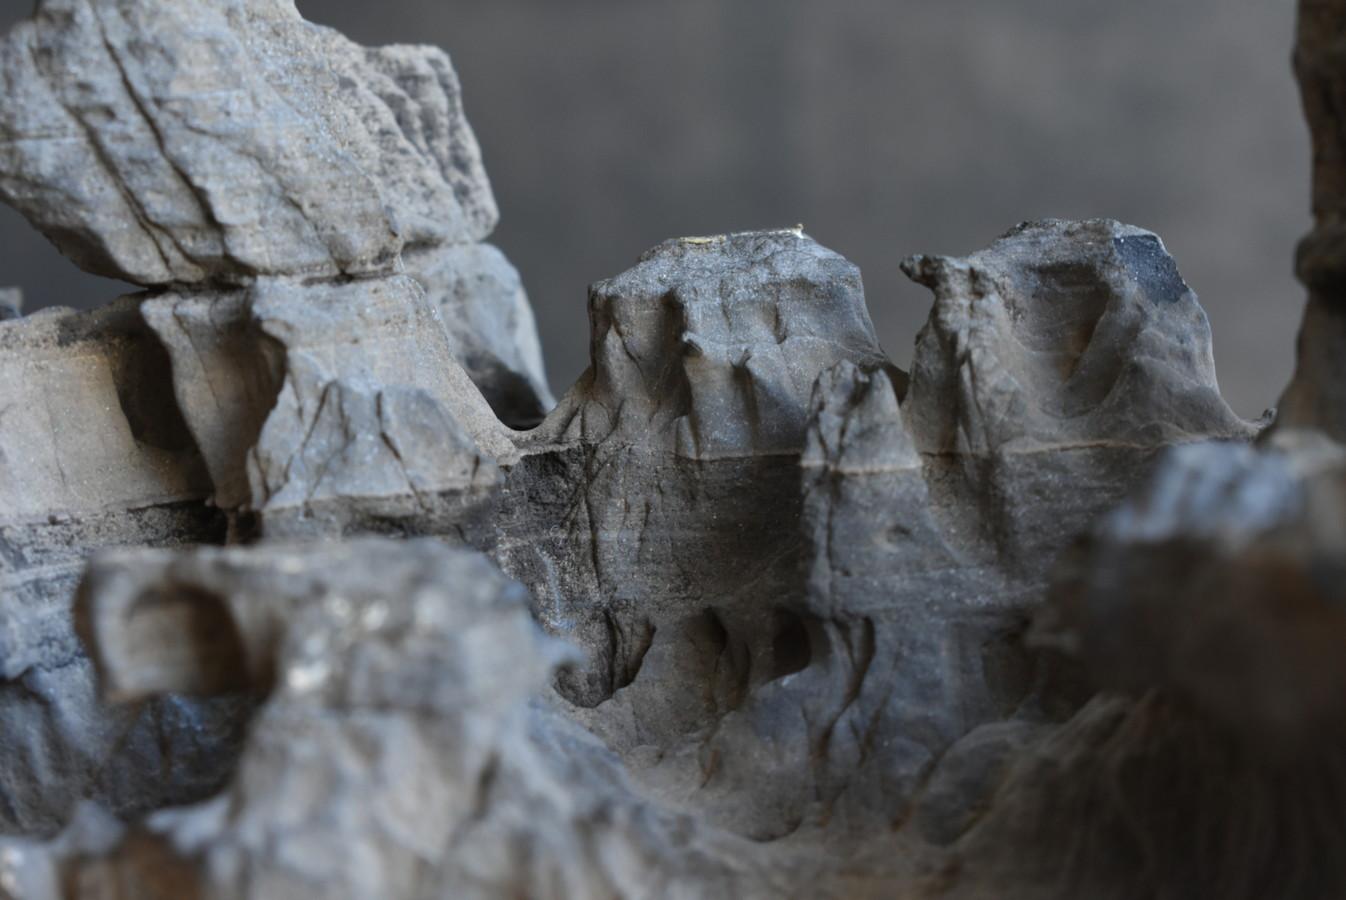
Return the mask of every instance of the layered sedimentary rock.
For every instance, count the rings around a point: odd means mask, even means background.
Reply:
[[[411,270],[438,303],[461,307],[470,295],[483,328],[461,323],[452,329],[459,355],[511,415],[533,416],[550,400],[537,354],[530,349],[531,317],[508,262],[480,242],[493,230],[498,214],[475,139],[464,115],[457,78],[446,55],[429,47],[361,48],[328,29],[302,21],[289,0],[204,0],[188,4],[135,0],[42,0],[31,20],[16,26],[0,47],[5,99],[0,104],[0,193],[83,269],[138,284],[215,291],[271,278],[383,277],[400,269],[403,249],[413,250]]]
[[[151,544],[165,546],[223,540],[226,523],[202,502],[210,490],[205,468],[176,405],[167,376],[168,358],[128,301],[120,301],[96,312],[46,311],[0,323],[0,601],[0,718],[5,759],[0,824],[5,830],[42,831],[58,827],[79,798],[97,792],[115,809],[132,811],[186,799],[215,786],[233,749],[227,725],[209,739],[220,743],[197,761],[192,722],[209,714],[190,701],[175,701],[163,710],[105,707],[99,702],[87,659],[70,627],[71,598],[89,554],[102,546]],[[177,724],[163,732],[164,749],[183,781],[177,784],[153,759],[159,712]]]
[[[476,242],[489,234],[497,217],[476,143],[461,113],[457,82],[447,58],[436,49],[404,47],[367,50],[302,20],[285,0],[174,3],[107,0],[43,0],[32,20],[14,28],[2,51],[6,101],[0,114],[5,136],[3,195],[82,267],[142,285],[239,281],[258,276],[378,275],[392,263],[405,245]]]
[[[902,267],[935,295],[908,374],[890,363],[874,336],[858,269],[796,228],[667,241],[589,292],[592,365],[553,409],[518,273],[484,239],[496,214],[446,58],[426,48],[362,49],[303,21],[281,0],[48,0],[0,48],[8,92],[0,102],[0,191],[78,263],[148,288],[94,313],[51,312],[0,323],[0,563],[0,892],[24,898],[585,897],[1324,897],[1340,895],[1340,772],[1346,460],[1337,429],[1333,294],[1336,46],[1312,29],[1341,22],[1334,3],[1306,3],[1299,63],[1318,146],[1318,230],[1300,257],[1312,299],[1295,382],[1273,430],[1237,418],[1219,395],[1207,318],[1157,235],[1108,220],[1027,222],[967,258],[910,257]]]
[[[363,49],[300,19],[290,3],[65,2],[52,0],[0,42],[0,192],[78,265],[150,288],[95,312],[51,311],[20,319],[18,293],[7,291],[0,326],[0,579],[0,721],[9,767],[0,783],[0,822],[34,834],[59,828],[79,797],[95,797],[121,814],[191,799],[216,789],[232,764],[250,697],[203,703],[174,697],[126,707],[100,704],[90,666],[69,625],[71,595],[87,557],[103,547],[218,543],[251,535],[405,529],[405,521],[446,532],[461,527],[497,479],[494,451],[508,458],[501,425],[471,378],[514,420],[549,402],[527,304],[508,261],[481,241],[496,221],[494,203],[446,56],[430,48]],[[469,304],[477,311],[446,326],[444,311]]]
[[[542,425],[519,440],[525,454],[506,482],[513,502],[503,512],[496,556],[534,591],[543,624],[569,633],[585,647],[587,662],[562,677],[562,693],[580,706],[595,707],[633,679],[648,650],[660,657],[664,642],[692,640],[701,624],[769,638],[772,616],[769,597],[790,592],[798,550],[798,468],[812,384],[822,370],[842,360],[873,368],[885,364],[868,318],[857,268],[797,231],[780,231],[670,242],[652,250],[631,272],[594,286],[590,296],[594,364]]]

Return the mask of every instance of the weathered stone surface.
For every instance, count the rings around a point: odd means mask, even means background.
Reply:
[[[687,821],[708,855],[694,872],[644,829],[621,832],[656,875],[694,896],[779,896],[781,872],[802,872],[814,894],[847,896],[919,883],[923,862],[953,853],[974,831],[1004,774],[1073,708],[1021,637],[1047,588],[1047,566],[1076,532],[1137,484],[1167,443],[1253,433],[1229,413],[1214,386],[1206,324],[1189,292],[1151,304],[1177,273],[1167,255],[1120,265],[1113,239],[1142,234],[1110,222],[1024,226],[974,264],[925,260],[925,271],[977,270],[980,285],[931,276],[938,299],[911,378],[890,365],[874,341],[856,268],[795,230],[668,242],[592,292],[594,365],[539,427],[525,434],[503,429],[451,357],[433,306],[409,278],[370,279],[339,286],[264,279],[245,292],[184,294],[145,301],[145,316],[173,355],[176,396],[219,484],[235,485],[216,501],[254,516],[261,537],[377,531],[438,534],[481,547],[528,587],[537,620],[580,651],[556,676],[555,711],[541,715],[535,688],[529,740],[565,746],[566,765],[623,772],[616,800],[608,776],[565,783],[574,804],[638,809],[641,822]],[[167,691],[276,690],[250,731],[267,758],[303,759],[306,740],[340,748],[360,718],[342,702],[324,739],[297,724],[310,715],[284,703],[287,664],[272,657],[294,635],[327,633],[303,608],[359,622],[358,608],[422,602],[393,545],[136,555],[96,565],[86,586],[86,629],[110,694],[125,700]],[[1160,378],[1113,376],[1122,389],[1076,390],[1066,440],[1047,440],[1047,411],[1010,434],[990,411],[1015,389],[1062,407],[1072,390],[1060,359],[1040,364],[1021,348],[1052,346],[1065,322],[1094,334],[1075,356],[1152,360]],[[278,840],[270,792],[249,788],[250,749],[229,796],[183,818],[204,853],[260,853]],[[191,880],[224,878],[214,866],[164,855],[182,840],[153,825],[133,831],[105,863],[145,891],[172,870]],[[407,893],[401,848],[368,841],[370,825],[351,823],[311,839],[367,846],[377,882]],[[589,824],[549,820],[513,826],[530,841],[560,841],[584,859]],[[217,883],[221,896],[256,896],[291,877],[288,863],[273,874]],[[320,664],[324,671],[359,672],[376,634],[349,630],[351,659]],[[468,855],[451,847],[433,856],[432,884],[455,885]],[[634,883],[555,863],[581,894]],[[525,875],[493,875],[483,895],[530,889]],[[387,703],[417,702],[413,683],[389,674]],[[1039,260],[1076,267],[1068,287],[1042,278]],[[962,427],[930,401],[953,385]],[[491,799],[486,816],[514,820],[513,793]],[[407,558],[458,585],[422,545]],[[532,794],[539,764],[532,756],[511,779]],[[421,733],[388,753],[426,754]],[[957,427],[996,439],[947,443]],[[414,768],[426,792],[445,777]],[[219,824],[226,808],[248,827]],[[1053,489],[1073,477],[1081,490]]]
[[[0,614],[0,677],[16,678],[34,665],[61,666],[78,652],[67,625],[67,598],[89,550],[109,544],[140,544],[157,537],[181,542],[218,532],[216,517],[197,505],[210,486],[193,443],[164,384],[167,360],[139,319],[132,301],[123,301],[93,313],[54,310],[0,324],[0,516],[0,561],[7,598]]]
[[[519,439],[524,456],[508,475],[507,490],[516,500],[503,510],[496,556],[535,592],[542,623],[581,642],[589,659],[585,665],[562,675],[563,694],[584,706],[595,706],[632,680],[652,642],[695,640],[702,623],[715,635],[722,617],[744,617],[724,627],[755,634],[762,644],[772,631],[771,597],[791,590],[796,578],[791,563],[798,548],[798,455],[803,445],[811,384],[823,369],[844,360],[874,367],[884,364],[864,307],[858,269],[795,230],[668,242],[652,251],[632,270],[591,290],[593,364],[542,425]]]
[[[408,253],[405,258],[407,272],[423,286],[430,301],[438,307],[449,335],[452,353],[478,387],[501,421],[514,428],[534,427],[556,403],[547,384],[535,322],[519,274],[499,250],[487,244],[450,246],[429,251]]]
[[[799,452],[811,384],[821,370],[845,358],[874,367],[886,365],[865,306],[859,269],[794,229],[668,241],[646,253],[634,269],[590,288],[592,366],[539,432],[546,439],[600,443],[643,443],[658,451],[698,460]]]
[[[302,22],[282,0],[46,0],[0,51],[0,189],[82,264],[154,287],[93,314],[52,313],[0,324],[0,833],[0,892],[27,898],[584,897],[1331,897],[1343,893],[1339,830],[1346,628],[1346,460],[1339,366],[1337,42],[1311,29],[1346,22],[1341,1],[1305,2],[1299,64],[1318,149],[1317,230],[1300,257],[1312,295],[1297,376],[1272,432],[1237,418],[1219,395],[1207,319],[1156,235],[1111,221],[1025,223],[967,259],[911,257],[903,268],[936,295],[908,375],[890,364],[874,337],[857,268],[795,229],[668,241],[590,292],[592,366],[552,410],[518,273],[483,239],[494,214],[446,60],[427,49],[362,50]],[[74,617],[70,593],[91,553]]]
[[[1,458],[9,464],[0,474],[0,506],[7,518],[32,519],[87,509],[98,510],[137,503],[162,504],[203,496],[209,484],[194,445],[168,389],[168,359],[139,318],[135,301],[127,298],[101,310],[85,314],[58,308],[0,324],[0,409],[4,409]]]
[[[175,390],[199,444],[207,448],[218,506],[255,513],[263,530],[272,534],[341,534],[357,519],[397,521],[424,515],[435,519],[438,497],[490,490],[497,460],[510,461],[516,453],[507,433],[454,359],[441,316],[412,278],[397,276],[342,285],[308,285],[285,280],[261,280],[245,293],[163,296],[145,303],[145,316],[173,355]]]
[[[473,136],[462,114],[457,78],[442,51],[400,46],[366,51],[327,29],[303,22],[289,0],[42,0],[31,21],[17,26],[0,47],[0,193],[78,264],[96,273],[146,285],[245,280],[252,276],[361,274],[388,269],[404,245],[474,242],[491,232],[497,214]]]
[[[1248,436],[1248,430],[1218,394],[1208,319],[1157,235],[1114,222],[1099,220],[1077,223],[1050,221],[1027,223],[1011,231],[986,250],[965,259],[913,257],[903,264],[910,277],[934,290],[937,299],[929,323],[917,339],[909,413],[923,439],[921,450],[979,455],[1090,443],[1153,446],[1210,435]]]
[[[196,554],[128,553],[105,556],[91,567],[84,604],[90,638],[106,682],[128,697],[170,689],[221,690],[239,675],[270,695],[251,725],[236,776],[227,791],[207,803],[162,815],[134,830],[81,822],[57,853],[69,853],[75,883],[103,885],[117,899],[165,895],[250,898],[403,896],[488,897],[518,894],[540,897],[603,896],[637,883],[672,897],[733,896],[753,868],[746,844],[650,806],[633,794],[596,743],[545,708],[528,704],[558,658],[560,647],[543,638],[528,616],[525,591],[503,578],[486,559],[428,540],[396,543],[367,540],[343,545],[204,551]],[[10,879],[37,886],[52,857],[27,847],[21,865],[10,868]]]
[[[1063,650],[1085,676],[1084,692],[1105,691],[1009,765],[987,814],[956,847],[950,865],[961,873],[948,896],[979,897],[1008,882],[1018,897],[1057,897],[1063,871],[1074,895],[1107,898],[1167,895],[1186,896],[1318,898],[1337,895],[1346,876],[1336,856],[1335,799],[1342,787],[1340,767],[1346,672],[1340,651],[1346,628],[1341,572],[1346,564],[1346,533],[1341,516],[1346,459],[1340,446],[1315,433],[1283,432],[1263,451],[1232,444],[1192,445],[1169,453],[1152,480],[1127,503],[1103,517],[1067,567],[1035,629],[1037,642]],[[1071,841],[1052,841],[1066,822],[1073,823]]]
[[[91,314],[58,309],[0,323],[0,742],[5,763],[0,781],[0,831],[50,832],[61,826],[79,799],[92,796],[125,815],[198,796],[215,788],[233,758],[233,738],[208,705],[172,699],[137,709],[109,709],[99,702],[93,675],[70,625],[70,599],[88,554],[104,546],[155,544],[166,546],[223,539],[223,520],[201,502],[210,489],[207,474],[168,388],[168,359],[138,316],[134,300],[125,299]]]
[[[469,280],[484,268],[507,281],[508,262],[473,243],[491,230],[496,214],[448,60],[430,48],[362,49],[304,21],[284,2],[123,3],[52,0],[11,33],[0,50],[0,191],[75,260],[93,271],[174,290],[126,298],[90,315],[57,310],[19,319],[18,292],[6,292],[0,344],[0,712],[9,766],[1,779],[3,829],[45,834],[62,825],[79,797],[93,797],[124,816],[214,790],[235,759],[240,704],[157,699],[135,708],[104,705],[69,621],[70,596],[88,555],[106,546],[214,543],[255,533],[335,533],[350,529],[455,531],[493,490],[496,458],[514,453],[505,431],[454,359],[508,337],[536,344],[522,294]],[[469,281],[456,291],[459,306],[481,306],[451,341],[442,316],[413,279],[395,273],[404,244],[445,256],[434,277]],[[355,273],[372,277],[347,283],[317,277]],[[462,245],[463,274],[453,272],[453,246]],[[514,372],[482,372],[484,388]],[[549,399],[533,365],[539,404]]]
[[[525,456],[508,474],[508,493],[527,498],[508,518],[495,555],[533,589],[543,625],[579,643],[588,660],[557,682],[580,720],[602,737],[654,795],[753,840],[842,841],[863,848],[914,805],[925,830],[951,844],[994,786],[957,767],[966,759],[1005,758],[1052,721],[1054,696],[1020,637],[1047,586],[1048,565],[1077,531],[1138,483],[1162,448],[1175,441],[1251,435],[1253,428],[1232,415],[1214,385],[1208,326],[1156,238],[1111,222],[1027,225],[968,268],[992,269],[1014,305],[958,282],[937,280],[937,303],[910,380],[877,353],[853,268],[792,231],[663,244],[629,273],[593,288],[594,365],[541,428],[524,439]],[[1075,390],[1073,428],[1047,441],[1048,413],[1020,415],[1021,432],[998,434],[1010,422],[991,413],[1026,370],[1044,382],[1013,389],[1062,405],[1071,359],[1024,362],[1024,347],[1050,347],[1065,321],[1097,336],[1073,352],[1112,365],[1108,390]],[[1000,436],[978,445],[946,445],[949,421],[931,399],[952,385],[973,431]],[[1120,236],[1143,239],[1146,265],[1120,263],[1112,242]],[[1038,261],[1075,268],[1068,287],[1043,278]],[[902,865],[874,863],[869,875],[895,878]],[[923,788],[931,777],[944,787],[927,801]]]

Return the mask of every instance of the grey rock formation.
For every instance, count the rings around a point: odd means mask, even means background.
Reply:
[[[264,533],[342,533],[348,520],[362,516],[392,520],[432,514],[439,495],[471,493],[492,483],[496,455],[508,461],[514,451],[502,427],[456,361],[440,315],[416,282],[404,275],[344,284],[306,285],[286,280],[261,280],[244,294],[164,295],[143,302],[142,313],[173,356],[175,393],[210,467],[217,506],[232,510],[247,509]],[[483,458],[478,441],[495,454]]]
[[[90,570],[82,613],[106,686],[124,700],[178,689],[210,694],[247,684],[268,697],[253,719],[231,788],[206,803],[166,813],[121,834],[112,857],[70,862],[81,880],[117,886],[109,896],[141,899],[172,884],[177,894],[238,897],[505,896],[564,897],[609,895],[639,882],[665,896],[731,895],[751,865],[734,859],[747,844],[652,807],[632,792],[602,748],[561,717],[529,703],[565,649],[542,636],[528,616],[527,595],[479,555],[448,549],[438,542],[358,540],[347,544],[201,551],[197,553],[128,552],[102,557]],[[41,877],[38,861],[23,878]]]
[[[497,248],[483,244],[449,246],[430,251],[408,253],[404,259],[408,272],[424,287],[430,301],[438,307],[448,334],[452,353],[504,423],[518,428],[536,426],[555,404],[543,372],[542,353],[533,316],[519,274]]]
[[[209,738],[202,761],[193,727],[206,737],[215,726],[195,703],[174,700],[162,710],[110,708],[100,704],[86,658],[71,628],[70,602],[88,556],[101,547],[151,544],[165,546],[223,540],[223,518],[201,502],[210,490],[206,471],[173,400],[167,377],[168,359],[127,300],[92,313],[52,310],[0,323],[0,611],[0,730],[7,762],[0,788],[0,829],[43,833],[59,826],[79,798],[96,793],[117,810],[131,812],[186,799],[217,786],[234,746],[228,728]],[[159,713],[165,730],[156,749]]]
[[[438,302],[475,308],[471,319],[454,319],[454,348],[507,419],[535,420],[550,400],[528,310],[512,268],[496,251],[476,245],[492,231],[498,216],[475,139],[464,115],[456,74],[443,52],[425,47],[360,48],[332,31],[303,21],[289,0],[234,0],[185,4],[160,0],[42,0],[31,21],[17,25],[0,46],[0,197],[12,204],[76,263],[92,272],[147,286],[236,286],[243,291],[259,277],[384,276],[399,270],[402,249],[417,250],[412,268]]]
[[[497,216],[474,139],[462,116],[458,86],[447,57],[435,49],[404,47],[364,50],[331,31],[304,22],[286,0],[235,0],[186,4],[124,0],[42,0],[31,22],[16,26],[0,51],[5,87],[0,119],[6,139],[1,193],[78,264],[95,272],[146,286],[246,279],[254,275],[364,275],[385,270],[407,244],[465,243],[485,237]]]
[[[87,314],[55,310],[20,319],[14,293],[0,326],[0,724],[8,766],[0,783],[0,826],[37,835],[61,826],[80,797],[94,797],[121,815],[190,800],[217,789],[233,764],[248,696],[201,702],[176,697],[130,706],[104,705],[69,619],[71,596],[87,558],[102,547],[215,543],[262,532],[308,534],[360,527],[397,531],[404,519],[451,532],[495,481],[494,457],[481,457],[477,441],[508,459],[505,431],[456,360],[492,354],[498,365],[474,370],[486,391],[521,406],[548,402],[525,301],[499,252],[477,244],[495,222],[494,206],[446,57],[425,47],[364,50],[301,20],[287,3],[54,2],[9,34],[0,52],[7,87],[0,99],[0,191],[80,265],[156,288]],[[449,291],[482,309],[450,330],[427,290]],[[408,277],[398,254],[404,244],[442,262]],[[513,356],[497,348],[510,337],[519,340]]]
[[[446,59],[425,49],[363,50],[304,22],[281,0],[46,0],[0,51],[9,91],[0,101],[0,190],[79,263],[150,287],[92,314],[50,313],[0,323],[0,893],[26,898],[591,897],[1330,897],[1342,892],[1339,830],[1346,457],[1337,435],[1331,240],[1311,238],[1301,262],[1314,292],[1299,375],[1274,430],[1238,419],[1220,396],[1206,317],[1157,235],[1108,220],[1027,222],[969,258],[911,257],[902,266],[935,295],[909,374],[891,364],[874,338],[858,269],[796,228],[668,241],[590,291],[591,366],[553,409],[519,276],[484,239],[495,214]],[[1305,80],[1335,78],[1336,56],[1305,37]],[[1334,166],[1323,166],[1320,205],[1330,231]],[[1335,6],[1307,3],[1306,22]]]

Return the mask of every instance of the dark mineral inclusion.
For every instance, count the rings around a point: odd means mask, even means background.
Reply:
[[[1120,237],[1115,239],[1116,250],[1129,275],[1138,282],[1150,285],[1151,293],[1156,302],[1176,303],[1189,293],[1190,289],[1184,281],[1173,258],[1168,255],[1159,239],[1152,235]]]
[[[1298,261],[1310,294],[1296,376],[1274,421],[1243,422],[1219,396],[1207,319],[1156,235],[1111,221],[1025,223],[968,258],[910,257],[902,267],[935,296],[907,373],[878,347],[856,267],[796,229],[667,241],[589,293],[592,366],[558,402],[546,386],[531,311],[514,268],[487,243],[497,212],[448,57],[426,47],[362,48],[300,19],[289,0],[45,0],[0,45],[0,194],[82,267],[144,288],[95,311],[20,314],[17,293],[0,296],[0,898],[534,898],[1331,898],[1346,895],[1346,663],[1346,350],[1343,125],[1332,99],[1346,89],[1346,1],[1303,0],[1296,64],[1315,141],[1317,225]]]

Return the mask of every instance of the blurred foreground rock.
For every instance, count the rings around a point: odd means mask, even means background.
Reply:
[[[1319,227],[1300,260],[1313,294],[1297,377],[1274,429],[1238,419],[1219,395],[1208,320],[1158,236],[1111,220],[1026,222],[968,258],[910,257],[902,268],[935,295],[909,373],[890,364],[873,334],[858,269],[796,228],[667,241],[589,292],[592,365],[556,404],[542,379],[537,337],[517,273],[485,239],[496,213],[447,57],[426,47],[366,50],[301,20],[283,0],[47,0],[0,45],[0,192],[78,264],[146,287],[93,313],[47,312],[0,323],[0,894],[18,898],[717,897],[1336,897],[1346,889],[1340,850],[1346,488],[1335,375],[1332,110],[1308,101],[1320,145]],[[1311,33],[1299,57],[1305,84],[1335,84],[1337,56]],[[1305,3],[1305,22],[1343,26],[1334,4]]]

